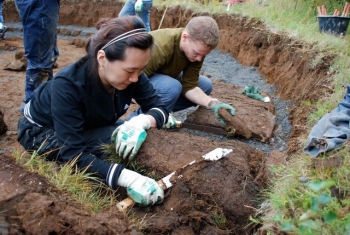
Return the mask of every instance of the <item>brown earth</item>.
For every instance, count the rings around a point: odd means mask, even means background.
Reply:
[[[166,191],[165,201],[159,206],[143,208],[135,207],[129,212],[143,219],[142,233],[150,234],[251,234],[255,228],[246,226],[259,204],[259,192],[267,182],[267,170],[270,165],[282,163],[301,149],[300,138],[306,135],[304,125],[311,110],[300,102],[304,100],[316,100],[330,92],[328,69],[333,59],[329,57],[321,58],[317,65],[310,63],[317,53],[312,47],[280,33],[271,32],[261,22],[236,15],[213,15],[219,24],[221,35],[219,49],[224,52],[229,52],[244,65],[256,66],[269,83],[278,85],[278,93],[281,98],[291,100],[293,104],[290,117],[293,126],[287,153],[272,152],[270,156],[266,156],[262,153],[237,140],[219,142],[209,138],[194,136],[182,131],[173,132],[158,130],[150,130],[136,161],[150,171],[162,177],[174,171],[183,178],[177,178],[173,187]],[[0,180],[0,234],[140,234],[131,224],[130,220],[121,213],[113,206],[95,214],[87,211],[49,184],[45,178],[27,171],[13,161],[11,154],[16,151],[22,153],[24,149],[16,142],[17,122],[20,115],[19,109],[23,95],[25,73],[6,70],[0,70],[0,89],[1,108],[8,131],[0,137]],[[274,123],[274,107],[272,103],[266,104],[250,99],[240,94],[237,88],[216,81],[213,93],[217,96],[242,108],[237,109],[237,116],[241,116],[246,126],[237,127],[232,120],[232,127],[242,131],[242,136],[268,142],[272,134]],[[97,1],[75,1],[61,0],[60,25],[76,25],[90,27],[101,17],[116,17],[122,5],[111,0]],[[73,43],[67,40],[58,40],[59,53],[58,66],[54,72],[75,61],[84,54],[83,42],[80,38]],[[199,14],[178,7],[169,8],[162,27],[182,27],[194,16]],[[21,38],[8,38],[4,41],[0,41],[0,64],[4,67],[15,60],[15,53],[23,48]],[[218,147],[234,149],[227,157],[214,162],[202,161],[200,156]],[[6,2],[4,9],[4,20],[18,22],[18,15],[13,2]],[[209,121],[205,125],[219,126],[210,114],[205,114],[206,110],[199,109],[190,117],[194,120],[204,121],[200,117],[207,116]],[[151,24],[154,29],[158,27],[163,12],[153,7]],[[250,119],[244,116],[245,108],[249,106],[249,111],[254,112]],[[182,168],[186,164],[196,159],[198,163]],[[120,199],[125,198],[125,191],[119,189]]]

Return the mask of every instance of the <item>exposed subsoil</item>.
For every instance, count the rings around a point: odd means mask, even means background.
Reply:
[[[51,185],[42,176],[27,171],[15,162],[11,156],[13,152],[24,152],[23,148],[16,142],[17,122],[20,115],[19,109],[23,96],[25,72],[25,61],[22,56],[23,45],[18,14],[13,2],[6,2],[3,12],[9,27],[6,40],[0,42],[0,60],[2,68],[11,68],[11,70],[0,70],[0,97],[1,101],[0,124],[0,131],[7,132],[0,137],[0,234],[142,234],[242,234],[250,234],[258,228],[248,226],[250,216],[254,216],[261,197],[260,192],[266,185],[271,175],[268,169],[271,165],[282,164],[302,148],[300,138],[306,136],[304,124],[311,110],[300,102],[304,100],[316,100],[330,92],[328,67],[332,62],[332,58],[321,58],[318,64],[311,66],[311,61],[317,53],[312,47],[280,33],[271,32],[261,22],[236,15],[213,15],[220,27],[221,39],[218,48],[208,55],[204,63],[202,73],[210,77],[214,83],[213,96],[232,104],[236,110],[236,114],[233,118],[222,113],[229,127],[226,135],[216,135],[200,131],[188,130],[184,128],[176,131],[149,130],[147,138],[135,161],[161,178],[176,170],[174,186],[166,192],[165,200],[161,205],[143,208],[135,206],[128,213],[142,219],[142,227],[136,229],[131,220],[113,206],[95,214],[87,211]],[[72,1],[61,0],[60,21],[58,46],[60,54],[55,72],[84,55],[84,40],[95,30],[91,27],[102,17],[117,17],[123,4],[110,0],[98,1]],[[210,111],[202,108],[195,108],[174,114],[181,120],[209,126],[221,127]],[[162,27],[182,27],[193,17],[199,14],[178,7],[168,9]],[[258,86],[264,96],[269,96],[272,102],[265,103],[249,98],[241,93],[244,87],[250,85]],[[204,161],[201,156],[216,148],[226,148],[234,151],[218,161]],[[157,29],[163,13],[154,7],[152,11],[151,27]],[[125,198],[125,191],[120,188],[118,200]],[[195,160],[195,164],[182,167]]]

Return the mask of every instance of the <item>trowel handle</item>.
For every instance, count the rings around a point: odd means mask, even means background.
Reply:
[[[130,208],[132,207],[135,202],[129,197],[117,203],[117,207],[120,212],[125,212]]]
[[[125,212],[132,207],[135,203],[135,201],[131,198],[129,197],[117,203],[117,207],[120,212]],[[164,190],[168,189],[167,188],[163,181],[162,180],[158,180],[160,181],[157,181],[158,185]]]
[[[176,128],[181,128],[182,126],[182,122],[180,121],[176,121]]]

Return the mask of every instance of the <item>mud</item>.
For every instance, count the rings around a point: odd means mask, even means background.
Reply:
[[[2,234],[138,234],[142,233],[147,234],[252,234],[256,228],[248,226],[250,216],[254,214],[261,198],[260,192],[273,175],[268,171],[269,166],[284,163],[295,153],[301,149],[299,138],[305,135],[303,126],[310,111],[307,106],[302,104],[301,100],[316,100],[330,91],[328,68],[332,61],[331,57],[320,58],[317,64],[311,62],[317,53],[312,47],[280,33],[271,32],[261,22],[236,15],[213,15],[220,27],[221,38],[218,50],[214,50],[205,60],[202,72],[214,81],[214,96],[231,103],[245,124],[239,130],[234,121],[229,120],[237,135],[229,136],[220,136],[207,133],[182,129],[175,131],[150,130],[136,161],[159,179],[174,171],[183,178],[177,178],[172,188],[167,190],[164,202],[158,206],[143,208],[135,206],[127,213],[134,216],[127,218],[113,206],[96,214],[86,211],[48,183],[46,179],[34,173],[28,172],[11,160],[10,156],[14,151],[23,152],[23,148],[16,142],[17,121],[20,115],[19,109],[23,95],[25,73],[21,71],[0,70],[0,91],[1,107],[8,130],[0,139],[0,180],[0,230]],[[93,25],[100,17],[116,17],[123,5],[112,0],[96,1],[69,1],[61,0],[59,36],[58,44],[60,55],[55,72],[84,55],[84,39],[94,32]],[[5,22],[10,22],[6,41],[0,41],[0,64],[4,67],[15,60],[15,53],[22,49],[21,29],[16,10],[13,2],[6,2],[4,9]],[[194,16],[199,14],[179,7],[169,8],[162,27],[182,27]],[[219,125],[207,110],[195,108],[177,115],[182,119],[206,121],[206,125]],[[242,95],[240,90],[249,85],[258,86],[261,91],[272,99],[272,103],[263,103]],[[231,154],[213,163],[201,160],[202,155],[218,147],[233,149]],[[154,7],[152,11],[151,27],[157,29],[163,12]],[[130,219],[135,216],[143,220],[142,226],[137,232]],[[118,201],[126,197],[124,189],[119,189]],[[181,168],[194,160],[198,163]]]
[[[108,210],[93,214],[83,210],[77,203],[68,199],[68,195],[63,194],[49,184],[46,178],[34,173],[29,172],[14,162],[12,157],[1,155],[0,168],[1,187],[0,196],[0,231],[2,235],[11,234],[102,234],[139,234],[124,214],[116,212],[116,208],[108,208]]]

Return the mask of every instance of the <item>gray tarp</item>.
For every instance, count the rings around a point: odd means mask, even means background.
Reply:
[[[350,138],[350,85],[348,85],[346,94],[342,102],[338,104],[338,107],[333,110],[329,113],[323,116],[312,129],[308,137],[308,142],[307,146],[302,150],[312,157],[316,157],[320,154],[331,150],[339,148],[346,140]]]

